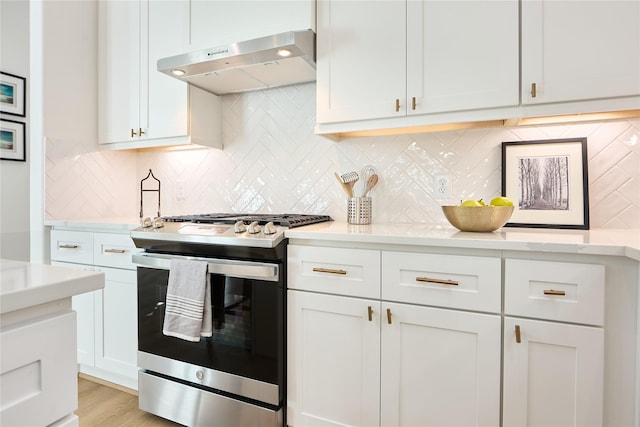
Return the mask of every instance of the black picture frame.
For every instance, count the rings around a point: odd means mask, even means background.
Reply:
[[[26,146],[25,123],[4,119],[0,119],[0,160],[22,161],[22,162],[26,161]]]
[[[502,195],[511,198],[514,202],[515,207],[512,217],[505,227],[521,227],[589,230],[588,168],[587,137],[573,138],[506,142],[502,142]]]
[[[26,117],[26,78],[16,75],[4,72],[0,72],[0,113],[10,115],[21,117]]]

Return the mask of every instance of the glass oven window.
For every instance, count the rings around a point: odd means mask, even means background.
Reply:
[[[275,384],[278,382],[278,358],[283,356],[284,324],[284,291],[279,283],[237,278],[211,274],[212,320],[212,336],[203,338],[198,342],[190,342],[178,338],[165,336],[162,332],[164,317],[168,277],[169,271],[138,267],[139,348],[141,351]]]

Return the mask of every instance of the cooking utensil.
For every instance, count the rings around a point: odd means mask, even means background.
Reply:
[[[338,174],[334,172],[334,174],[336,178],[342,187],[348,197],[352,197],[352,193],[351,186],[345,183]]]
[[[363,186],[362,197],[365,197],[367,192],[367,187],[371,176],[376,175],[377,175],[377,171],[375,167],[372,165],[367,165],[362,168],[360,176],[363,181]]]
[[[367,180],[365,190],[363,196],[363,197],[367,197],[369,193],[375,186],[378,182],[378,175],[374,173],[374,174],[370,176]]]
[[[353,188],[355,184],[359,179],[359,176],[357,172],[353,171],[341,175],[340,177],[343,183],[347,185],[349,188],[348,196],[353,198]]]

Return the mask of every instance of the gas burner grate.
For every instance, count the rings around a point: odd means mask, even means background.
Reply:
[[[244,214],[222,213],[210,213],[206,214],[186,215],[162,217],[165,222],[182,222],[205,223],[217,223],[232,224],[238,221],[242,221],[247,224],[256,221],[261,225],[271,222],[275,225],[291,228],[323,222],[332,221],[333,219],[327,215],[286,214]]]

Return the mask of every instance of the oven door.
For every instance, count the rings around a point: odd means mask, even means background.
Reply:
[[[212,326],[212,337],[202,337],[198,343],[163,335],[163,327],[170,261],[177,255],[142,253],[134,255],[134,261],[138,266],[138,360],[140,368],[185,382],[194,384],[278,406],[282,405],[284,384],[285,296],[283,272],[278,264],[219,259],[187,257],[207,261],[211,284]]]

